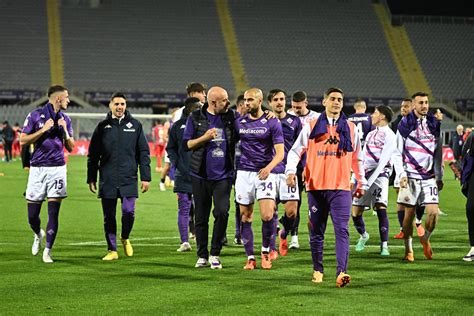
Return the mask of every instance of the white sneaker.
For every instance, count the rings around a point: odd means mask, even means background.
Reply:
[[[471,249],[463,258],[464,261],[470,262],[474,261],[474,251]]]
[[[42,242],[45,236],[45,233],[41,228],[39,236],[36,233],[34,236],[34,241],[32,247],[32,253],[35,257],[38,254],[41,248]]]
[[[47,248],[45,248],[43,252],[43,262],[46,263],[53,263],[53,260],[51,256],[51,249]]]
[[[192,250],[191,246],[190,246],[189,242],[183,242],[177,250],[177,252],[188,252]]]
[[[160,191],[166,191],[166,187],[164,183],[160,182],[159,187],[160,187]]]
[[[205,258],[199,258],[196,263],[195,266],[195,268],[204,268],[209,266],[209,263],[207,259]]]
[[[209,258],[209,262],[211,265],[211,269],[222,269],[222,264],[221,264],[219,256],[210,256]]]
[[[300,247],[298,239],[298,236],[297,235],[293,235],[292,237],[291,235],[291,241],[288,248],[291,249],[299,249]]]

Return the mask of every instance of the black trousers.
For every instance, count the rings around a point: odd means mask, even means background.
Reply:
[[[228,222],[230,203],[230,194],[232,186],[232,178],[220,180],[206,180],[192,177],[192,183],[195,206],[195,223],[197,250],[197,254],[199,258],[209,258],[208,244],[209,228],[209,221],[212,205],[214,201],[213,217],[214,215],[214,223],[211,244],[210,255],[215,256],[219,256],[222,248],[222,243],[225,236]]]
[[[466,207],[466,214],[468,222],[468,227],[469,239],[471,247],[474,247],[474,173],[469,176],[470,177],[468,181],[468,191]]]

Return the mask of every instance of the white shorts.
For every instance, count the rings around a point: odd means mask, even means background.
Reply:
[[[66,165],[62,166],[52,167],[36,167],[32,166],[29,171],[29,177],[25,196],[28,201],[41,202],[46,198],[65,198],[67,195],[67,172]]]
[[[299,201],[300,198],[299,193],[298,181],[296,181],[296,185],[294,188],[290,187],[286,184],[286,178],[285,174],[276,174],[277,192],[277,196],[280,201]]]
[[[365,193],[361,198],[353,198],[353,205],[356,206],[371,207],[373,208],[375,204],[383,204],[386,208],[388,204],[388,197],[389,179],[385,177],[378,177],[372,184],[371,186]]]
[[[236,201],[240,204],[244,205],[248,205],[253,204],[255,200],[267,199],[271,199],[275,200],[277,187],[276,182],[276,176],[274,173],[269,175],[266,180],[259,180],[257,173],[258,172],[254,172],[238,170],[235,185]]]
[[[401,188],[398,195],[397,203],[404,204],[412,206],[419,205],[434,204],[439,204],[438,188],[436,182],[435,178],[424,180],[412,179],[408,178],[408,188],[406,189]]]

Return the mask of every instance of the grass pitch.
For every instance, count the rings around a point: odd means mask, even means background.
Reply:
[[[389,215],[391,227],[389,244],[391,256],[382,258],[379,254],[377,217],[366,211],[365,220],[371,238],[365,251],[357,254],[353,249],[358,237],[351,223],[351,249],[348,272],[353,278],[350,286],[340,289],[335,288],[335,258],[333,225],[328,225],[326,236],[324,283],[317,285],[311,283],[312,267],[306,225],[307,204],[304,200],[300,228],[300,250],[290,250],[288,257],[278,259],[271,270],[244,271],[245,254],[242,247],[232,245],[234,230],[234,210],[232,206],[227,234],[230,245],[224,248],[221,257],[224,269],[220,270],[195,269],[195,243],[191,253],[177,253],[179,238],[177,226],[177,199],[172,191],[160,192],[158,188],[159,175],[155,173],[151,190],[137,200],[136,218],[131,240],[135,253],[133,257],[127,259],[119,246],[119,260],[105,263],[100,259],[107,252],[103,234],[100,201],[89,191],[86,182],[86,157],[70,157],[68,168],[68,197],[62,204],[60,215],[60,227],[53,252],[54,264],[45,265],[39,256],[31,256],[32,233],[27,223],[26,203],[22,195],[26,186],[27,173],[22,170],[20,162],[0,163],[1,206],[0,211],[0,291],[2,299],[0,314],[209,314],[235,315],[240,314],[397,314],[453,314],[457,315],[472,314],[474,307],[472,284],[474,263],[464,262],[460,259],[469,249],[465,211],[465,198],[460,192],[459,183],[454,181],[450,169],[446,168],[445,187],[441,194],[440,208],[449,215],[440,217],[437,228],[431,239],[434,255],[432,262],[424,259],[418,237],[414,238],[415,263],[409,264],[402,262],[404,252],[403,242],[392,238],[398,230],[394,191],[390,191]],[[256,254],[261,243],[260,220],[256,220],[254,225]],[[47,206],[44,202],[41,216],[43,229],[47,221]]]

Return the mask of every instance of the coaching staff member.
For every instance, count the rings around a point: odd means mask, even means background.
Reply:
[[[89,146],[87,180],[91,192],[96,193],[97,189],[97,171],[99,171],[99,186],[98,195],[101,199],[104,218],[104,229],[109,253],[102,259],[108,261],[118,259],[116,240],[116,213],[117,199],[121,199],[122,205],[122,223],[121,240],[126,256],[133,256],[133,249],[128,238],[133,226],[134,220],[135,202],[138,196],[137,174],[139,166],[142,193],[148,191],[151,179],[150,164],[150,150],[141,123],[132,117],[126,109],[126,97],[120,93],[114,93],[111,98],[109,105],[110,111],[105,119],[99,123],[94,132]]]

